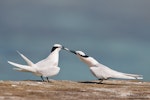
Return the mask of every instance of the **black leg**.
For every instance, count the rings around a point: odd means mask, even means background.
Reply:
[[[41,76],[42,81],[44,82],[43,76]]]
[[[47,78],[46,76],[47,82],[49,82],[48,76]]]
[[[103,79],[97,79],[99,80],[98,84],[104,84],[102,83]]]

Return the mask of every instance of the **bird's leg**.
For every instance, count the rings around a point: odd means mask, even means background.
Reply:
[[[100,81],[96,84],[104,84],[102,83],[103,79],[97,79]]]
[[[49,82],[48,76],[47,78],[46,76],[47,82]]]
[[[44,82],[43,76],[41,76],[42,82]]]

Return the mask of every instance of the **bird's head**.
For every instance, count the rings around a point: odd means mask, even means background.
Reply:
[[[68,51],[78,56],[80,60],[84,62],[90,67],[97,64],[98,63],[94,58],[87,55],[82,51],[76,51],[67,49],[67,51]]]
[[[65,49],[64,46],[63,46],[59,44],[54,44],[51,50],[51,52],[52,52],[57,49],[59,50],[64,49]]]
[[[80,60],[87,64],[89,67],[96,65],[98,62],[92,57],[88,56],[82,51],[76,51],[70,50],[70,52],[71,52],[78,56]]]
[[[69,51],[77,55],[85,58],[90,57],[88,56],[82,51],[75,51],[71,50]]]
[[[63,48],[65,47],[60,44],[54,44],[53,47],[58,48]]]

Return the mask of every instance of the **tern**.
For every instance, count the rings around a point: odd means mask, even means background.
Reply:
[[[89,66],[90,70],[95,77],[98,78],[100,84],[101,83],[102,83],[103,80],[106,80],[112,78],[127,79],[143,79],[142,75],[130,74],[119,72],[112,69],[100,63],[95,59],[94,58],[87,55],[83,52],[81,51],[75,51],[71,50],[67,49],[69,50],[66,49],[66,50],[71,52],[78,56],[80,60],[87,64]]]
[[[10,64],[16,67],[15,69],[14,67],[15,70],[25,72],[30,72],[38,76],[41,76],[42,81],[44,81],[43,77],[47,77],[46,78],[49,83],[48,77],[51,77],[57,75],[59,73],[60,69],[58,66],[59,58],[59,52],[61,49],[65,49],[62,45],[58,44],[54,44],[54,46],[52,47],[50,55],[46,58],[34,64],[34,63],[25,56],[18,51],[17,51],[20,56],[24,59],[27,64],[28,65],[24,65],[16,63],[9,61],[7,62]]]

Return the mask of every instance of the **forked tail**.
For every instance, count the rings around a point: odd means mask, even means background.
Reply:
[[[25,56],[18,51],[17,52],[25,61],[29,66],[34,66],[34,63],[31,61]]]
[[[25,65],[18,64],[10,61],[8,61],[8,63],[18,68],[14,68],[15,70],[22,71],[31,72],[35,72],[35,69],[32,67]]]

